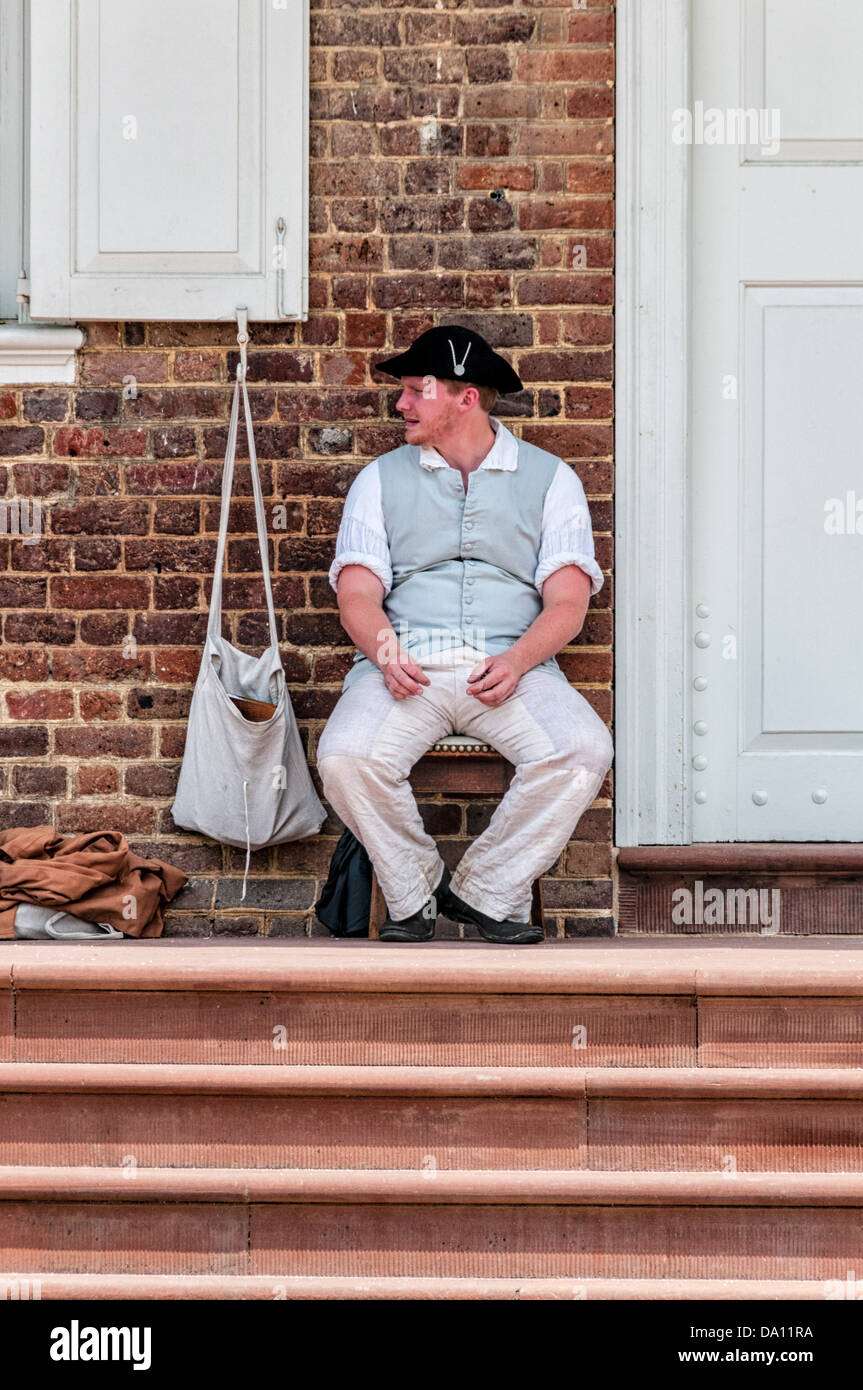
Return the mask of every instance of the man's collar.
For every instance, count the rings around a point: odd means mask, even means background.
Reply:
[[[479,465],[479,469],[497,469],[511,472],[517,468],[518,440],[496,417],[489,417],[491,426],[495,432],[495,441],[490,451]],[[419,462],[427,470],[443,467],[450,467],[446,460],[430,445],[419,444]]]

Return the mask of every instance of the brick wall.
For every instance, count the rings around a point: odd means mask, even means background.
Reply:
[[[364,462],[402,442],[392,385],[374,365],[435,323],[460,322],[476,328],[511,358],[526,387],[496,412],[520,435],[573,463],[590,498],[599,564],[610,574],[612,521],[613,9],[610,3],[568,6],[552,0],[376,0],[312,0],[310,317],[304,325],[252,324],[249,378],[265,498],[286,503],[287,530],[270,530],[273,586],[292,701],[310,756],[353,655],[326,578],[346,489]],[[36,546],[0,535],[2,725],[0,729],[0,817],[4,826],[51,822],[63,833],[120,828],[138,850],[177,863],[191,882],[168,915],[167,934],[325,934],[311,913],[341,825],[333,814],[319,836],[253,855],[248,900],[238,907],[244,854],[175,829],[170,814],[190,698],[203,643],[219,512],[219,490],[236,347],[232,324],[88,323],[75,387],[0,387],[0,448],[7,496],[41,498],[44,536]],[[544,885],[550,927],[563,935],[611,931],[611,779]],[[248,469],[238,466],[224,599],[226,636],[257,651],[267,642]],[[611,720],[611,584],[608,578],[579,639],[558,658],[567,674],[607,722]],[[424,820],[451,866],[494,809],[474,802],[423,805]]]

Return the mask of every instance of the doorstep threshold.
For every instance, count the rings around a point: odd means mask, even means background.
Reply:
[[[712,842],[684,845],[655,845],[618,847],[617,866],[626,872],[681,873],[730,873],[737,872],[863,875],[863,842],[771,842],[719,843]]]

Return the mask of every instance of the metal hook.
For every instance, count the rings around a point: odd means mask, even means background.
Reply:
[[[248,309],[245,305],[236,309],[238,328],[237,341],[240,347],[240,362],[237,369],[237,379],[245,381],[247,369],[247,345],[249,341],[248,322]]]

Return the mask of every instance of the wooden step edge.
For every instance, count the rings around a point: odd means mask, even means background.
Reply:
[[[722,1279],[525,1278],[345,1277],[323,1276],[159,1275],[0,1273],[0,1291],[7,1299],[72,1300],[410,1300],[605,1301],[609,1300],[728,1301],[743,1300],[786,1301],[823,1301],[828,1297],[843,1298],[843,1280]]]
[[[0,990],[209,992],[361,994],[456,994],[651,996],[863,997],[863,938],[735,938],[719,936],[685,938],[620,937],[613,940],[550,941],[538,946],[509,947],[461,942],[389,945],[370,941],[325,943],[285,941],[213,946],[130,940],[89,943],[20,942],[0,945]]]
[[[0,1201],[73,1202],[202,1202],[218,1204],[255,1203],[568,1205],[818,1207],[863,1207],[863,1172],[747,1173],[722,1174],[690,1171],[644,1172],[531,1170],[527,1171],[217,1169],[3,1166],[0,1170]]]
[[[863,1099],[863,1069],[841,1068],[629,1068],[503,1067],[371,1065],[348,1066],[144,1063],[63,1063],[1,1062],[0,1067],[0,1095],[17,1093],[228,1095],[368,1097],[531,1097],[697,1099]]]
[[[703,873],[726,874],[738,872],[774,874],[778,873],[863,875],[863,842],[748,842],[744,843],[699,843],[687,845],[660,845],[620,847],[617,852],[618,869],[633,873]]]

